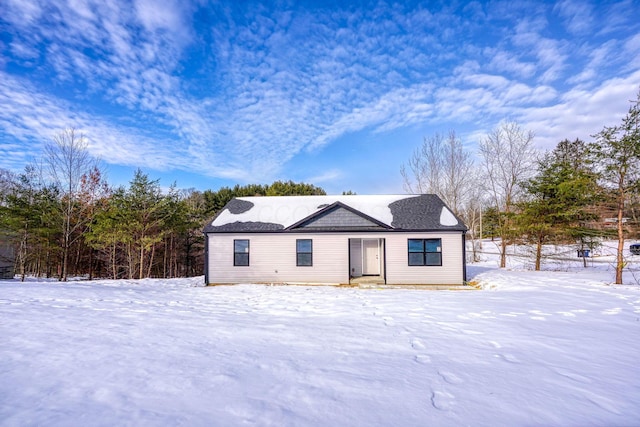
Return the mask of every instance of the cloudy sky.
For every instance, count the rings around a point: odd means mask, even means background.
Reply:
[[[176,181],[178,188],[216,189],[223,185],[272,182],[277,179],[310,182],[336,194],[348,189],[360,193],[403,193],[400,169],[425,137],[455,129],[469,150],[476,151],[478,141],[503,120],[512,120],[535,132],[538,148],[551,148],[561,139],[579,137],[586,140],[605,125],[618,124],[640,88],[640,0],[609,2],[573,0],[555,2],[499,1],[482,2],[286,1],[275,2],[184,0],[0,0],[0,168],[21,171],[26,164],[42,156],[42,146],[64,128],[75,127],[87,136],[91,153],[104,161],[111,184],[127,184],[137,167],[166,187]]]

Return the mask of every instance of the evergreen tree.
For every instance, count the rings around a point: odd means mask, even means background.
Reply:
[[[490,206],[483,210],[483,217],[482,221],[483,235],[485,237],[490,237],[492,241],[496,238],[500,236],[500,213],[498,209],[492,206]]]
[[[602,131],[595,135],[596,141],[591,145],[596,156],[603,181],[613,191],[616,208],[617,237],[618,241],[615,284],[622,284],[622,274],[624,266],[624,252],[625,230],[623,221],[624,217],[625,206],[629,199],[631,194],[638,191],[640,176],[640,91],[636,100],[632,102],[628,112],[619,126],[605,127]]]
[[[322,189],[313,185],[304,183],[296,183],[290,180],[286,182],[276,181],[268,187],[265,196],[288,196],[311,195],[326,195],[325,191]]]
[[[115,192],[106,200],[104,206],[97,212],[91,225],[85,236],[85,241],[94,249],[98,251],[101,259],[106,265],[107,271],[107,277],[114,279],[120,278],[124,268],[124,260],[122,255],[127,247],[131,244],[132,236],[127,233],[127,227],[124,221],[124,215],[120,212],[118,200],[122,200],[124,189],[121,187],[113,191]]]
[[[150,180],[148,176],[138,169],[135,173],[132,181],[121,202],[122,214],[126,216],[129,233],[133,236],[133,246],[136,250],[130,254],[130,260],[135,260],[138,266],[138,278],[148,277],[154,261],[155,250],[155,244],[161,242],[164,231],[164,224],[169,215],[167,208],[169,197],[162,195],[158,180]],[[130,271],[134,265],[130,263]]]
[[[203,194],[205,206],[203,207],[210,217],[218,212],[223,209],[228,202],[235,197],[262,196],[266,195],[268,188],[269,187],[257,184],[252,184],[244,186],[236,185],[232,188],[228,187],[223,187],[216,191],[206,190]]]
[[[597,190],[596,175],[590,171],[587,146],[582,140],[571,141],[565,140],[560,142],[553,152],[547,154],[538,164],[538,174],[523,185],[528,195],[527,199],[519,204],[520,210],[517,216],[519,228],[529,241],[536,244],[535,269],[540,271],[543,244],[552,239],[573,238],[583,235],[585,222],[593,218],[593,214],[586,208],[594,201]]]
[[[17,273],[23,281],[26,275],[32,272],[39,274],[45,271],[49,276],[56,259],[56,241],[59,236],[61,219],[57,205],[59,193],[56,187],[44,185],[36,168],[32,165],[25,167],[25,172],[17,176],[13,181],[5,183],[3,198],[0,204],[0,228],[4,230],[8,239],[13,243],[15,249]]]
[[[128,189],[121,187],[115,190],[109,201],[107,209],[97,215],[89,236],[88,240],[93,247],[107,253],[112,276],[119,277],[124,265],[128,278],[142,278],[150,276],[154,265],[157,244],[161,242],[166,231],[165,226],[171,214],[170,210],[171,206],[170,199],[175,190],[171,190],[168,196],[163,195],[158,180],[150,180],[148,176],[137,169]]]
[[[296,183],[292,181],[283,182],[281,181],[276,181],[270,185],[265,185],[254,184],[243,186],[237,185],[232,188],[228,187],[223,187],[216,191],[206,190],[203,194],[205,204],[204,209],[208,216],[213,216],[222,209],[232,199],[236,197],[267,196],[315,195],[327,195],[324,190],[311,184],[301,183]]]
[[[102,174],[99,168],[95,167],[81,177],[80,190],[78,196],[78,202],[80,206],[80,210],[85,218],[80,222],[86,226],[81,230],[83,238],[78,240],[78,245],[83,246],[78,249],[79,254],[85,251],[87,259],[84,266],[88,273],[88,277],[90,281],[93,277],[95,264],[94,255],[95,248],[90,245],[89,242],[92,228],[95,224],[96,217],[108,208],[108,202],[112,191]],[[82,259],[77,257],[75,270],[78,271],[82,269],[81,263]]]

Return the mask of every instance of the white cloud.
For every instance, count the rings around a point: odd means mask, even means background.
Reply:
[[[10,42],[10,48],[13,55],[18,57],[18,58],[30,60],[38,58],[40,52],[35,48],[31,46],[24,43],[18,42]]]
[[[164,1],[160,2],[149,0],[134,0],[135,7],[138,17],[143,24],[147,31],[152,32],[159,30],[177,32],[182,32],[185,26],[181,18],[181,9],[172,1]]]
[[[631,71],[640,68],[640,32],[628,38],[624,43],[623,54],[626,61],[624,68],[625,71]]]
[[[585,35],[577,4],[565,1],[557,5],[501,3],[475,4],[465,7],[465,15],[456,15],[447,8],[378,4],[370,10],[316,9],[312,12],[292,3],[285,11],[270,5],[248,8],[242,4],[205,6],[213,21],[198,35],[191,15],[204,4],[189,2],[137,0],[132,8],[128,2],[81,0],[40,2],[10,2],[4,18],[14,29],[11,60],[41,58],[44,64],[22,76],[4,73],[12,87],[0,84],[8,109],[0,113],[1,131],[20,140],[39,141],[53,129],[78,124],[96,137],[91,149],[115,163],[200,171],[205,175],[264,181],[280,175],[285,165],[306,149],[321,149],[344,136],[362,131],[382,134],[400,129],[437,126],[487,129],[506,117],[525,121],[550,140],[565,131],[562,115],[576,114],[598,124],[606,118],[597,108],[613,100],[597,102],[604,83],[606,66],[616,65],[621,76],[637,74],[640,44],[637,30],[616,41],[582,39],[578,47],[557,35],[546,17],[557,13],[573,32]],[[565,99],[568,95],[594,106],[585,113]],[[56,13],[42,14],[41,7]],[[574,124],[580,119],[563,118]]]
[[[589,3],[584,1],[564,0],[557,2],[554,8],[564,20],[568,31],[575,34],[583,34],[594,31],[593,30],[594,25],[592,15],[592,7]]]
[[[637,16],[638,6],[636,1],[632,0],[623,0],[618,2],[605,3],[602,9],[598,14],[598,24],[595,28],[595,34],[599,36],[603,36],[616,33],[622,29],[627,31],[628,34],[638,30],[638,21]]]
[[[89,141],[89,152],[108,163],[146,167],[160,170],[174,168],[188,169],[189,165],[183,162],[184,156],[172,142],[162,140],[157,136],[151,137],[134,128],[115,125],[84,113],[73,112],[73,108],[65,102],[40,93],[35,89],[0,71],[0,127],[5,135],[12,136],[19,140],[24,157],[40,158],[44,144],[50,141],[55,134],[72,126],[85,134]],[[15,169],[15,163],[11,156],[0,158],[0,167]],[[8,144],[2,147],[7,150]]]
[[[90,21],[96,21],[96,15],[94,11],[94,4],[89,0],[68,0],[69,9],[84,19]]]
[[[538,17],[534,18],[521,20],[516,27],[516,33],[512,38],[515,46],[526,51],[530,51],[537,59],[536,69],[539,81],[544,84],[549,84],[556,81],[560,78],[567,67],[566,61],[568,60],[566,41],[559,39],[553,39],[540,35],[548,26],[547,20]]]
[[[520,61],[514,52],[496,51],[494,49],[490,49],[487,53],[490,57],[489,68],[498,72],[504,72],[511,73],[522,78],[527,79],[535,75],[536,67],[533,63]]]
[[[19,28],[23,28],[32,24],[38,20],[42,14],[42,7],[39,0],[5,0],[2,14],[4,19],[13,25]]]
[[[306,178],[304,181],[316,184],[321,184],[329,182],[335,182],[339,180],[344,177],[344,172],[340,170],[336,169],[331,169],[324,172],[320,175],[318,175]]]
[[[628,100],[632,98],[637,91],[640,78],[640,70],[623,78],[613,78],[604,82],[592,90],[587,91],[573,88],[561,96],[558,103],[540,107],[523,109],[517,116],[517,120],[525,127],[536,131],[536,143],[542,148],[551,148],[561,140],[566,138],[571,139],[579,138],[590,142],[592,135],[600,131],[605,126],[618,125],[630,106]]]

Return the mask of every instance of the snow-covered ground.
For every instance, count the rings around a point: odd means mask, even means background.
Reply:
[[[610,286],[613,276],[608,262],[595,262],[585,270],[576,262],[564,261],[558,271],[528,272],[528,265],[497,270],[494,256],[484,256],[486,261],[469,266],[469,274],[485,291],[429,291],[409,289],[366,289],[321,287],[245,285],[204,288],[200,279],[74,282],[0,281],[0,426],[178,426],[539,426],[640,426],[640,287],[628,271],[628,285]],[[640,257],[629,264],[632,270],[637,267]]]

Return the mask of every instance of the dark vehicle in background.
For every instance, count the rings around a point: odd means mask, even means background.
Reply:
[[[640,255],[640,243],[630,244],[630,251],[632,255]]]

